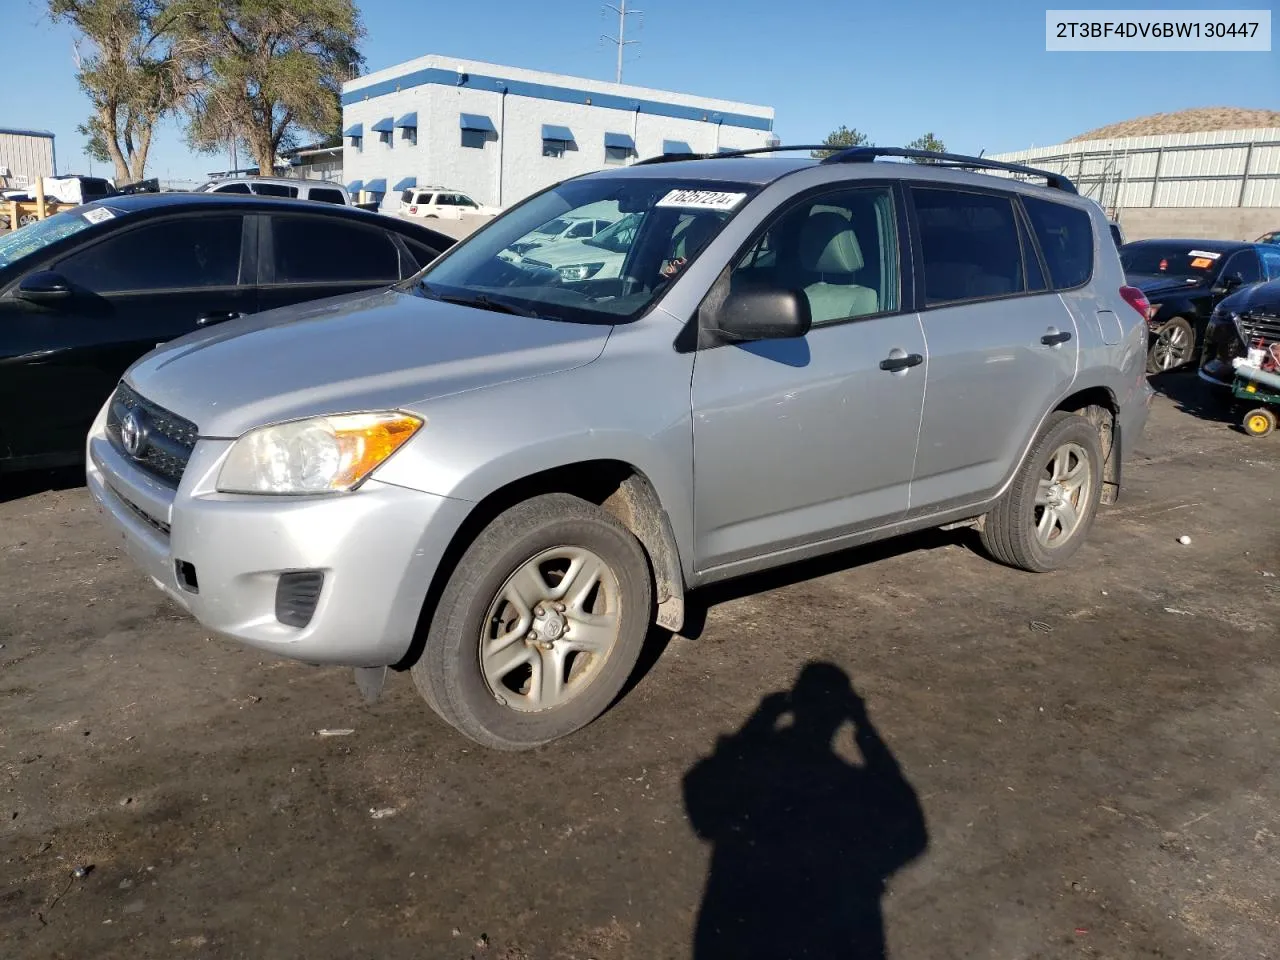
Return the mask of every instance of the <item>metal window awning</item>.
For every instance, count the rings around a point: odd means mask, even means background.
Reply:
[[[490,118],[485,115],[464,113],[460,113],[460,128],[463,130],[476,131],[488,133],[497,133],[496,128]]]
[[[400,128],[411,128],[416,129],[418,125],[416,112],[410,112],[405,114],[395,121],[395,127]]]
[[[664,155],[679,154],[691,154],[694,152],[689,144],[684,141],[663,139],[662,151]]]
[[[363,180],[357,180],[350,181],[347,185],[347,190],[351,193],[357,193],[363,188]]]
[[[571,130],[566,126],[550,124],[543,124],[541,128],[543,140],[570,143],[575,142],[574,136]]]
[[[403,178],[394,185],[393,190],[398,191],[417,186],[416,176],[409,176]]]
[[[374,123],[371,128],[373,132],[384,133],[390,133],[394,130],[393,117],[386,117]]]
[[[635,142],[631,135],[623,133],[616,133],[606,132],[604,135],[604,144],[606,148],[617,148],[631,150],[635,150]]]
[[[371,193],[386,193],[386,178],[377,178],[366,181],[364,185],[364,190]]]
[[[360,123],[356,123],[348,127],[344,132],[344,137],[357,138],[361,138],[363,135],[363,125]]]

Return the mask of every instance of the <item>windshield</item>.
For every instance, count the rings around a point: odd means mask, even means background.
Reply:
[[[614,324],[640,315],[759,189],[759,185],[662,178],[590,177],[563,183],[536,196],[499,217],[412,279],[423,295],[550,319]],[[591,239],[538,246],[513,254],[513,246],[532,234],[552,231],[553,224],[592,219],[616,221]]]
[[[1207,250],[1181,244],[1145,244],[1127,246],[1121,250],[1121,260],[1125,274],[1144,275],[1196,281],[1208,279],[1215,273],[1224,255],[1220,252]]]
[[[556,218],[533,231],[531,235],[555,236],[570,227],[570,221],[560,218]]]
[[[21,259],[39,251],[60,240],[80,232],[94,225],[94,221],[87,219],[84,213],[73,211],[63,211],[43,220],[39,220],[0,236],[0,268],[7,267]],[[95,213],[106,208],[96,208],[88,213]],[[109,214],[105,219],[111,219]]]

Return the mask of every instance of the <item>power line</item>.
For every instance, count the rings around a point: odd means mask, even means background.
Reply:
[[[607,2],[602,13],[609,9],[618,14],[619,22],[617,36],[602,35],[600,40],[616,45],[617,53],[616,73],[615,82],[621,85],[625,49],[627,45],[639,44],[639,40],[627,40],[625,36],[628,16],[635,16],[639,27],[643,22],[643,11],[628,9],[626,0],[619,0],[618,6]]]

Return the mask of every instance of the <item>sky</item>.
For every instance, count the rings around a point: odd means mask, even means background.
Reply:
[[[785,143],[814,143],[842,124],[859,129],[879,145],[901,145],[930,130],[954,152],[988,154],[1056,143],[1099,126],[1152,113],[1206,105],[1280,109],[1280,53],[1089,53],[1045,52],[1045,6],[1008,0],[964,4],[934,0],[842,4],[830,0],[629,0],[644,16],[629,18],[628,37],[642,42],[627,48],[624,83],[772,106],[776,112],[775,130]],[[367,32],[362,46],[368,72],[431,53],[606,80],[614,77],[616,51],[598,37],[616,33],[617,17],[596,0],[472,0],[446,4],[420,0],[357,0]],[[87,159],[76,126],[87,117],[88,104],[75,79],[72,30],[49,22],[45,0],[3,0],[5,54],[0,63],[0,126],[54,131],[59,173],[104,173],[104,165]],[[185,144],[180,120],[168,120],[156,134],[148,164],[148,176],[197,179],[228,165],[228,157],[193,154]],[[1196,1],[1200,9],[1268,8],[1258,0]],[[1162,9],[1172,5],[1126,1],[1126,9]]]

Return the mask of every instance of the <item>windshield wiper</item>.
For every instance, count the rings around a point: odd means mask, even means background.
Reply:
[[[435,300],[478,308],[496,312],[536,319],[542,319],[541,315],[533,310],[504,301],[495,300],[482,293],[471,296],[442,294],[430,288],[424,281],[419,284],[425,295]]]

